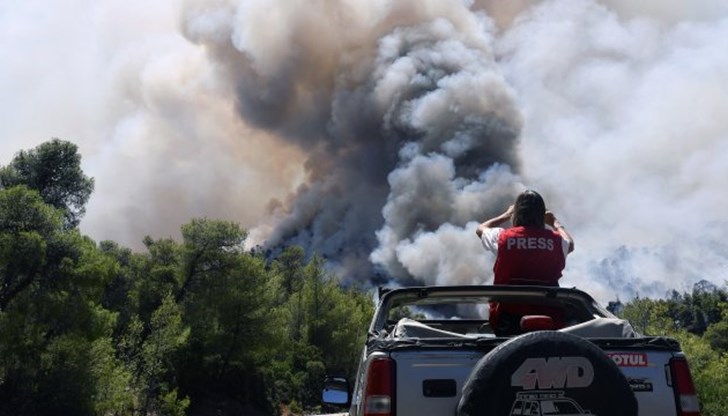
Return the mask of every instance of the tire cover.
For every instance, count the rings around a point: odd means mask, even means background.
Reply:
[[[625,377],[617,365],[597,346],[586,340],[575,335],[553,331],[539,331],[519,336],[501,344],[485,356],[477,363],[464,387],[457,409],[457,416],[569,415],[590,414],[594,416],[638,416],[637,401]]]

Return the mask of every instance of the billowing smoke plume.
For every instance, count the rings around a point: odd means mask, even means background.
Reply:
[[[1,127],[3,164],[12,152],[57,135],[78,142],[97,189],[81,227],[97,239],[108,238],[134,245],[147,233],[159,238],[171,234],[192,216],[234,219],[251,229],[250,242],[274,251],[293,243],[325,256],[344,281],[443,284],[491,282],[492,260],[473,234],[477,223],[501,212],[526,187],[537,189],[576,239],[576,251],[570,256],[561,285],[582,287],[604,300],[685,290],[702,278],[721,285],[727,278],[727,198],[723,185],[728,174],[728,54],[723,44],[728,34],[728,7],[721,0],[695,0],[687,10],[682,1],[570,0],[288,0],[188,0],[178,7],[176,2],[107,1],[63,0],[69,16],[25,2],[15,14],[31,21],[25,26],[0,15],[0,40],[19,47],[0,51],[6,75],[0,74],[0,86],[14,98],[1,104],[8,121]],[[79,9],[85,24],[76,25]],[[29,115],[41,112],[41,123]]]
[[[249,1],[210,7],[206,2],[187,9],[185,32],[190,39],[203,45],[237,94],[237,109],[247,122],[274,132],[307,152],[306,182],[288,202],[273,205],[269,225],[255,229],[251,239],[271,248],[281,244],[300,244],[328,258],[333,265],[342,267],[346,278],[369,279],[374,274],[370,264],[381,266],[380,273],[405,281],[444,282],[441,274],[463,282],[482,280],[483,260],[468,267],[456,264],[428,267],[418,264],[430,255],[422,251],[422,259],[402,253],[413,240],[449,225],[442,232],[464,234],[461,226],[504,202],[514,194],[516,179],[510,171],[519,167],[515,149],[522,124],[513,93],[494,60],[492,20],[484,13],[476,13],[460,1],[416,0],[365,4],[353,9],[347,2],[287,2],[284,8],[272,10],[269,2]],[[471,254],[481,254],[471,235],[466,238],[449,237]],[[458,258],[445,250],[442,260],[450,264]],[[272,36],[265,28],[281,28]]]
[[[207,47],[210,58],[221,66],[237,92],[238,111],[244,119],[294,142],[308,153],[306,184],[289,201],[275,205],[268,224],[254,229],[253,239],[267,245],[300,243],[342,266],[346,277],[360,279],[370,272],[369,263],[401,283],[474,283],[488,281],[491,261],[472,235],[475,223],[501,211],[525,185],[542,190],[552,207],[575,232],[579,248],[570,262],[565,282],[625,295],[661,293],[704,278],[720,281],[725,262],[718,258],[701,266],[694,254],[700,245],[717,254],[726,247],[719,238],[711,242],[702,227],[724,227],[725,215],[707,205],[701,194],[719,191],[709,183],[722,172],[700,172],[702,162],[687,160],[697,156],[716,158],[710,149],[725,135],[727,124],[719,118],[725,83],[726,56],[715,33],[725,32],[719,19],[674,24],[674,16],[651,3],[640,9],[623,2],[562,1],[501,3],[439,1],[350,3],[288,2],[284,10],[272,10],[267,3],[250,1],[187,9],[186,32],[189,38]],[[693,18],[714,16],[718,4],[707,4]],[[714,101],[697,115],[692,108],[699,102]],[[282,28],[273,37],[264,27]],[[710,169],[722,169],[718,159]]]

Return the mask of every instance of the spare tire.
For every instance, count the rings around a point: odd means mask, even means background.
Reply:
[[[575,335],[553,331],[540,331],[519,336],[500,345],[486,355],[477,363],[464,387],[457,409],[457,416],[568,415],[588,414],[602,416],[638,416],[637,401],[625,377],[617,365],[600,349],[592,343]]]

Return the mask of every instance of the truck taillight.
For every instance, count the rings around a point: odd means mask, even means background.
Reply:
[[[393,402],[394,394],[394,361],[389,358],[375,358],[370,361],[367,373],[366,389],[364,400],[364,416],[374,415],[381,416],[394,416]]]
[[[673,388],[678,409],[678,416],[700,416],[699,402],[693,382],[687,360],[683,357],[675,357],[670,360],[670,368]]]

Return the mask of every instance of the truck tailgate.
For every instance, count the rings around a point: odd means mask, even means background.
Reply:
[[[640,415],[646,415],[651,414],[665,416],[675,416],[677,411],[670,379],[669,362],[674,353],[667,351],[641,350],[607,350],[606,352],[619,367],[627,378],[638,401]]]
[[[484,351],[452,350],[431,351],[403,350],[391,352],[391,357],[396,361],[396,400],[395,407],[397,416],[441,416],[454,414],[462,389],[476,363],[484,356]],[[638,402],[640,415],[677,416],[669,372],[669,361],[673,356],[673,352],[656,350],[612,349],[605,351],[619,367],[628,379]]]
[[[477,351],[466,351],[449,350],[445,351],[398,351],[391,354],[396,363],[396,416],[441,416],[454,414],[462,389],[474,366],[485,353]]]

